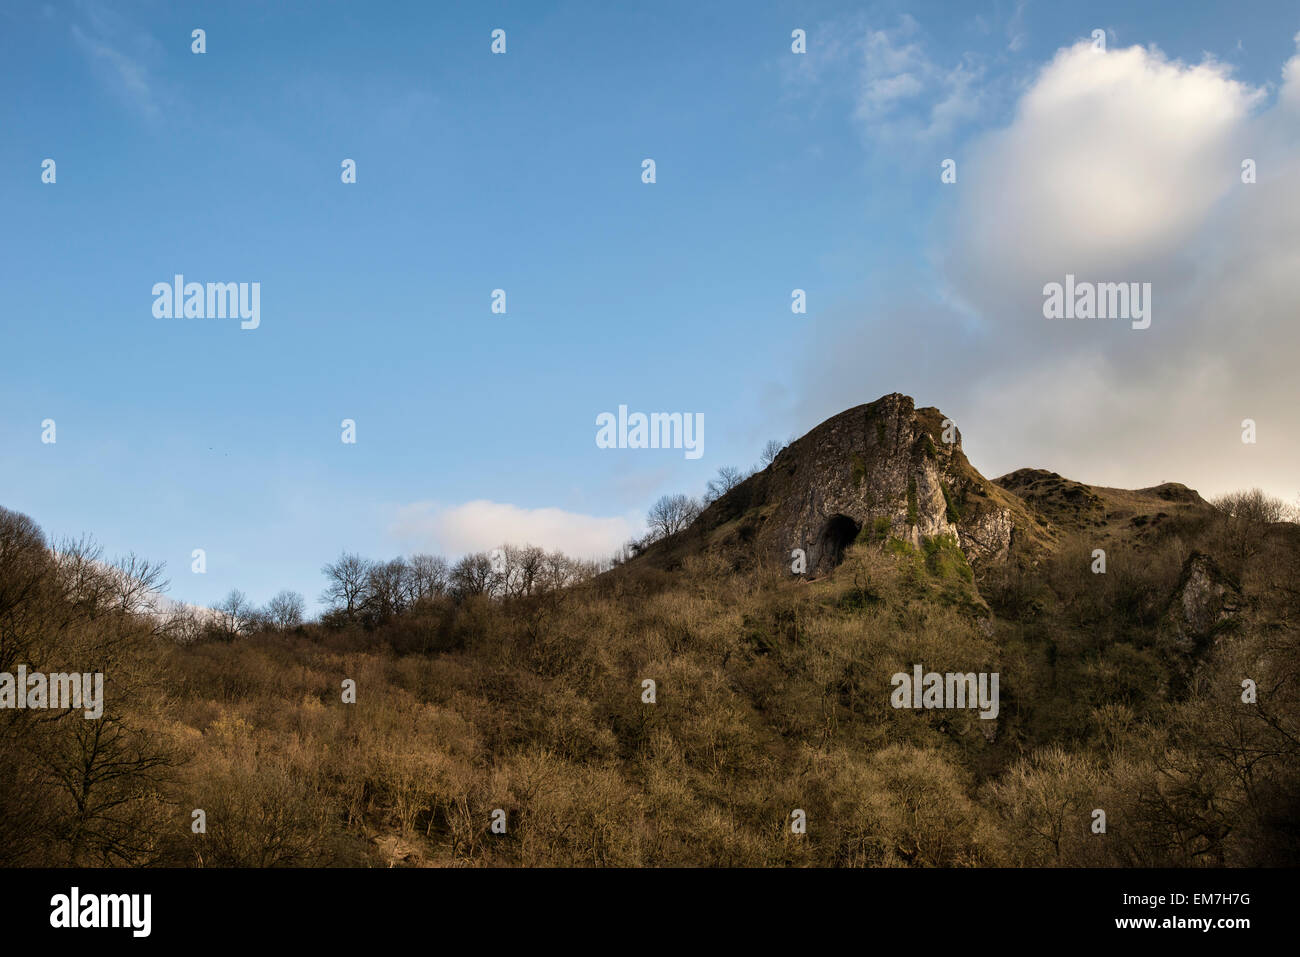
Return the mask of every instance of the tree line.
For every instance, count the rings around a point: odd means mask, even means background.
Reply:
[[[322,624],[358,623],[368,626],[378,625],[414,608],[444,600],[459,601],[482,595],[494,598],[519,598],[559,590],[587,579],[642,552],[651,543],[687,528],[706,507],[772,462],[789,443],[773,439],[761,451],[760,464],[748,470],[724,465],[708,482],[702,498],[679,494],[664,495],[653,504],[647,515],[647,535],[629,541],[607,561],[587,561],[532,545],[504,545],[490,551],[471,552],[452,564],[440,555],[422,553],[379,562],[347,551],[320,569],[328,582],[319,599],[327,606],[321,617]],[[306,623],[306,601],[300,593],[282,589],[263,607],[255,606],[240,589],[233,589],[210,610],[181,608],[173,612],[176,629],[191,639],[205,635],[229,639],[265,631],[289,631]]]
[[[557,550],[548,551],[538,546],[505,544],[493,550],[470,552],[452,564],[440,555],[422,553],[385,560],[372,560],[346,550],[320,569],[327,582],[319,598],[326,607],[319,619],[323,625],[358,624],[369,627],[380,625],[406,612],[444,602],[458,603],[477,596],[499,599],[516,599],[556,591],[592,577],[605,567],[602,563],[575,558]],[[194,626],[182,630],[194,637],[234,638],[265,631],[288,631],[305,624],[306,602],[301,593],[282,589],[265,607],[256,607],[239,589],[233,589],[207,613],[193,609]]]

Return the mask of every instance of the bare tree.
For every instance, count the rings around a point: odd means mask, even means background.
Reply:
[[[409,603],[446,594],[448,588],[449,570],[448,563],[440,556],[422,553],[411,556],[408,562],[407,580],[408,598]]]
[[[496,569],[500,579],[499,583],[502,594],[509,597],[521,597],[542,590],[542,579],[546,553],[542,548],[532,545],[517,546],[511,545],[505,545],[494,551],[498,563]]]
[[[491,593],[497,580],[497,573],[494,568],[491,556],[485,552],[478,552],[465,555],[453,567],[450,574],[451,590],[459,597],[466,597]]]
[[[303,595],[290,590],[282,590],[271,599],[264,614],[274,628],[280,631],[285,631],[302,624],[305,611],[305,601]]]
[[[84,535],[79,538],[66,538],[60,541],[55,549],[55,557],[59,570],[58,579],[63,585],[65,601],[72,607],[92,617],[98,614],[110,604],[112,590],[110,577],[104,574],[103,549],[89,536]]]
[[[10,672],[13,666],[29,656],[32,643],[37,640],[46,626],[41,618],[45,599],[53,589],[50,584],[57,556],[52,562],[43,532],[29,516],[0,507],[0,671]]]
[[[397,558],[386,562],[376,562],[369,565],[365,589],[364,608],[371,615],[382,621],[402,612],[406,606],[406,597],[409,593],[409,578],[407,565],[403,559]]]
[[[332,608],[341,610],[351,617],[360,609],[366,596],[366,588],[369,581],[370,562],[358,555],[344,552],[336,562],[323,566],[322,573],[328,578],[328,584],[322,595],[322,600],[328,602]]]
[[[108,576],[112,584],[113,595],[117,607],[128,613],[133,614],[156,610],[158,596],[168,587],[169,582],[161,577],[165,564],[152,562],[131,553],[113,562]]]
[[[1223,494],[1215,498],[1212,504],[1228,517],[1256,525],[1266,525],[1284,520],[1288,512],[1288,507],[1282,500],[1268,495],[1261,489],[1256,488]]]
[[[772,463],[787,444],[779,440],[773,439],[767,442],[761,451],[760,460],[762,467],[766,467]]]
[[[1287,518],[1288,507],[1282,500],[1268,495],[1260,488],[1227,493],[1216,497],[1212,502],[1218,513],[1218,533],[1223,546],[1234,563],[1234,571],[1239,573],[1242,566],[1262,550],[1269,525]]]
[[[651,508],[647,517],[652,539],[656,540],[683,530],[691,524],[701,511],[701,504],[693,498],[680,493],[661,497]]]
[[[254,610],[244,594],[237,589],[232,589],[223,600],[211,609],[216,613],[216,623],[222,636],[230,640],[247,633],[251,628]]]
[[[203,632],[203,625],[198,612],[194,607],[180,603],[176,603],[167,609],[160,631],[163,635],[180,645],[188,645],[199,639]]]
[[[597,574],[597,566],[595,562],[572,558],[559,551],[555,550],[544,555],[540,566],[538,589],[542,591],[557,591],[593,577]]]
[[[83,866],[143,866],[157,860],[157,838],[167,814],[163,797],[174,783],[166,780],[171,764],[160,705],[166,669],[159,663],[154,642],[159,623],[136,609],[151,608],[156,565],[131,558],[113,565],[101,561],[99,548],[87,537],[64,548],[50,548],[39,527],[28,517],[0,508],[0,672],[24,662],[35,670],[66,671],[73,664],[98,673],[104,683],[98,714],[90,720],[77,709],[0,709],[0,867],[43,862]]]
[[[719,469],[716,477],[708,481],[704,502],[706,505],[715,501],[744,481],[746,477],[740,469],[728,466],[724,466]]]

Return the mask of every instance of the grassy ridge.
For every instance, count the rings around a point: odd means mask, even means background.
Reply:
[[[59,719],[38,730],[30,712],[0,711],[1,763],[24,786],[0,784],[8,831],[32,824],[37,839],[0,845],[9,863],[152,863],[253,866],[322,864],[876,866],[1295,864],[1298,775],[1296,594],[1297,544],[1289,526],[1267,534],[1238,575],[1248,611],[1194,659],[1172,641],[1163,624],[1190,551],[1216,548],[1216,531],[1191,527],[1112,552],[1106,576],[1090,573],[1088,541],[1070,540],[1038,567],[993,569],[978,581],[952,540],[858,542],[834,574],[811,583],[716,552],[690,557],[672,574],[633,562],[571,589],[514,599],[440,598],[370,628],[344,622],[179,646],[138,617],[101,608],[92,617],[132,634],[133,694],[109,697],[111,718],[137,738],[124,775],[95,786],[124,800],[88,814],[65,772],[85,759],[85,722]],[[928,671],[998,671],[1002,711],[994,722],[972,711],[895,710],[889,677],[918,663]],[[54,589],[27,621],[67,614],[67,593]],[[0,587],[0,620],[12,625],[22,606]],[[1262,689],[1256,706],[1240,702],[1243,675]],[[33,668],[57,643],[25,649]],[[206,812],[206,834],[191,832],[193,809]],[[795,809],[806,813],[807,834],[790,831]],[[343,680],[356,682],[356,704],[342,702]],[[1106,811],[1106,834],[1090,831],[1097,808]],[[505,811],[505,834],[490,830],[496,809]],[[645,680],[655,681],[656,703],[643,702]]]

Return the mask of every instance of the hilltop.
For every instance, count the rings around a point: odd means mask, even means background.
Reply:
[[[794,549],[804,550],[808,577],[829,573],[841,561],[846,547],[856,542],[904,542],[919,550],[925,542],[947,537],[972,566],[1038,561],[1075,534],[1088,531],[1099,544],[1150,539],[1164,523],[1207,519],[1214,509],[1192,489],[1173,483],[1132,491],[1088,486],[1041,469],[1021,469],[991,481],[983,476],[966,459],[959,427],[936,407],[916,408],[912,398],[895,392],[833,416],[784,448],[771,463],[710,504],[688,529],[648,547],[638,560],[662,568],[674,568],[683,558],[702,550],[719,550],[755,561],[789,565]]]
[[[967,461],[955,423],[897,393],[829,418],[704,509],[690,526],[603,573],[523,549],[500,579],[485,556],[466,556],[451,572],[433,556],[369,563],[350,555],[329,566],[339,600],[321,622],[298,624],[224,612],[221,629],[182,630],[141,611],[138,589],[83,548],[51,547],[32,520],[0,509],[0,669],[82,670],[88,660],[105,670],[104,739],[85,735],[86,721],[0,709],[0,864],[270,865],[1222,866],[1300,862],[1300,530],[1259,492],[1209,502],[1180,484],[1131,491],[1093,487],[1033,468],[986,480]],[[998,707],[901,706],[892,684],[918,671],[998,679]],[[207,831],[191,830],[193,808],[206,811]]]

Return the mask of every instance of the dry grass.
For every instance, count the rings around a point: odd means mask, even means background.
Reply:
[[[968,582],[958,567],[905,549],[856,544],[835,574],[810,584],[761,570],[739,573],[724,555],[691,556],[674,575],[631,565],[547,598],[449,600],[424,616],[373,628],[308,626],[293,632],[179,647],[124,616],[138,664],[114,717],[169,761],[131,776],[120,821],[134,842],[83,813],[53,778],[29,765],[32,754],[64,754],[67,730],[46,739],[2,711],[3,763],[17,783],[0,785],[8,831],[33,827],[27,838],[0,845],[6,864],[61,862],[268,866],[347,865],[394,866],[822,866],[1142,865],[1296,863],[1298,804],[1296,600],[1265,580],[1300,553],[1291,537],[1272,539],[1242,574],[1257,602],[1231,637],[1212,646],[1184,684],[1172,680],[1186,665],[1163,638],[1159,614],[1176,584],[1181,556],[1212,541],[1172,536],[1115,553],[1107,577],[1087,572],[1088,541],[1064,543],[1053,559],[1014,583]],[[999,671],[1002,714],[988,723],[972,712],[894,710],[889,676],[918,662],[933,671]],[[1262,689],[1257,707],[1239,701],[1243,675]],[[8,598],[0,622],[12,629],[22,609]],[[1106,810],[1107,834],[1091,833],[1094,809]],[[206,812],[206,834],[191,832],[192,810]],[[343,680],[356,681],[356,704],[341,701]],[[790,831],[795,809],[806,813],[807,834]],[[656,682],[657,702],[642,702],[644,679]],[[506,833],[491,830],[496,810],[505,811]],[[95,854],[112,839],[122,848],[116,856]],[[68,632],[94,644],[94,629]],[[57,594],[39,615],[58,614]]]

